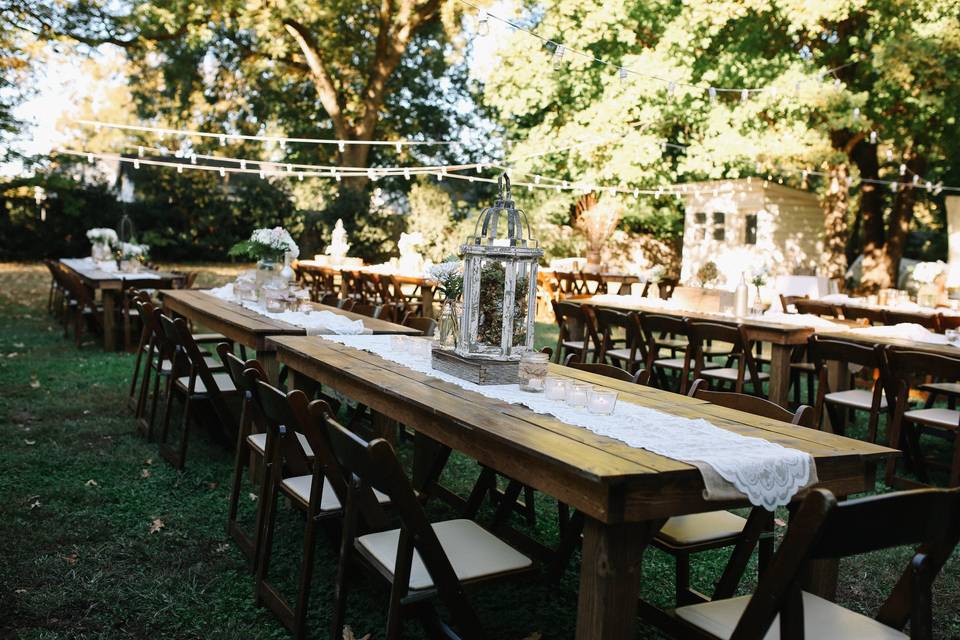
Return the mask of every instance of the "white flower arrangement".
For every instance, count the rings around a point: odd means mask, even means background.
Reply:
[[[463,285],[462,262],[456,258],[449,258],[441,263],[430,266],[428,270],[430,277],[439,283],[439,288],[446,298],[453,301],[457,300],[462,294]]]
[[[755,287],[761,287],[765,285],[770,276],[770,271],[767,265],[762,265],[754,269],[751,274],[750,281]]]
[[[145,244],[141,244],[122,242],[117,250],[121,260],[145,260],[149,253],[149,246]]]
[[[116,231],[110,228],[92,228],[87,230],[86,235],[88,239],[91,243],[113,245],[118,242],[118,237]]]
[[[297,258],[299,254],[299,248],[287,231],[281,227],[275,227],[271,229],[267,228],[255,229],[252,233],[250,239],[234,245],[230,251],[230,255],[246,255],[257,259],[272,258],[282,258],[284,254],[289,254],[293,258]]]
[[[644,273],[643,276],[644,281],[656,284],[660,282],[665,277],[665,268],[661,265],[655,265]]]
[[[947,265],[942,261],[933,262],[921,262],[916,264],[911,275],[912,279],[919,284],[933,284],[939,276],[945,273],[947,269]]]

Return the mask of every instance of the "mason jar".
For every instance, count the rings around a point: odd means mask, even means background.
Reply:
[[[533,351],[529,351],[524,353],[521,357],[518,376],[519,388],[524,391],[533,392],[543,392],[548,371],[549,354]]]

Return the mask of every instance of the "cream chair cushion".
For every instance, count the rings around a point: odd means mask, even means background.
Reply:
[[[657,538],[673,547],[681,547],[697,545],[726,539],[739,535],[743,530],[747,520],[730,512],[722,511],[676,516],[668,519],[657,535]]]
[[[873,398],[873,392],[862,389],[852,389],[825,394],[825,400],[832,403],[855,408],[867,410],[871,409]],[[887,409],[887,402],[884,394],[881,394],[880,409]]]
[[[955,395],[960,395],[960,383],[942,382],[935,383],[922,384],[919,388],[926,391],[937,391],[937,392]]]
[[[923,424],[929,424],[951,429],[956,429],[960,428],[960,411],[943,408],[930,408],[926,409],[921,409],[905,411],[903,415],[905,419]]]
[[[251,434],[247,438],[247,442],[249,446],[262,455],[265,451],[266,437],[266,433]],[[309,458],[313,458],[314,454],[307,439],[303,434],[296,432],[298,440],[305,454]]]
[[[736,381],[739,374],[738,369],[733,367],[723,367],[712,369],[706,369],[703,374],[706,377],[717,378],[732,381]],[[758,372],[757,376],[758,380],[768,380],[771,376],[766,372]],[[744,380],[749,381],[753,379],[749,370],[745,370],[744,375]]]
[[[211,374],[220,391],[225,393],[232,392],[236,392],[236,388],[228,373],[224,372],[219,372]],[[201,378],[197,376],[195,386],[195,392],[201,394],[206,393],[206,388]],[[177,379],[177,384],[185,390],[189,388],[190,376],[184,376]]]
[[[432,526],[442,547],[450,562],[456,575],[461,582],[512,572],[530,567],[532,561],[471,520],[459,519],[436,523]],[[396,529],[362,536],[355,543],[364,552],[392,574],[396,559],[400,530]],[[409,586],[412,591],[431,588],[434,583],[416,550],[412,562]]]
[[[284,479],[280,484],[305,505],[309,503],[311,491],[312,475],[308,474]],[[322,512],[339,510],[342,506],[336,494],[328,480],[324,478],[320,503],[320,508]],[[389,503],[389,497],[379,491],[373,490],[379,503],[384,504]]]
[[[217,358],[210,356],[203,356],[207,367],[212,371],[219,370],[224,370],[225,368],[222,362]],[[170,360],[164,359],[161,365],[163,373],[169,373],[172,368],[172,364]]]
[[[828,639],[859,640],[907,640],[909,636],[868,617],[854,612],[814,595],[803,592],[804,636],[812,640]],[[742,597],[713,601],[679,608],[674,611],[677,617],[723,640],[729,640],[751,596]],[[763,640],[780,640],[779,614]]]
[[[673,369],[682,369],[684,365],[685,359],[683,358],[662,358],[654,361],[654,366]]]
[[[620,348],[616,349],[610,349],[606,351],[606,354],[613,357],[625,360],[630,360],[631,356],[631,349],[625,348]],[[636,353],[636,358],[639,359],[642,357],[638,349]]]

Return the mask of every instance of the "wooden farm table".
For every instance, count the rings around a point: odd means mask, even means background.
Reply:
[[[147,270],[136,273],[127,273],[101,270],[88,259],[78,259],[64,258],[59,261],[61,265],[75,273],[86,286],[95,291],[100,291],[103,308],[104,349],[111,352],[117,348],[117,337],[116,314],[123,304],[122,296],[124,291],[129,288],[171,289],[175,281],[182,278],[172,273]]]
[[[267,337],[285,335],[307,335],[304,328],[271,318],[235,303],[218,298],[202,290],[173,290],[162,293],[165,308],[219,333],[236,342],[256,351],[257,357],[272,381],[277,379],[278,366],[274,346],[267,341]],[[335,307],[314,303],[316,311],[329,311],[353,320],[361,320],[366,328],[376,334],[398,334],[417,335],[421,332],[414,329],[382,320],[343,311]]]
[[[769,399],[783,406],[789,406],[790,366],[792,349],[797,346],[805,344],[810,336],[815,332],[815,328],[768,321],[753,317],[737,318],[722,314],[672,309],[653,304],[647,305],[638,302],[634,299],[616,300],[614,296],[607,296],[598,301],[591,298],[579,299],[575,302],[590,304],[622,310],[637,311],[702,320],[736,326],[742,325],[748,328],[753,339],[772,344],[769,387]]]
[[[584,513],[585,519],[576,638],[587,640],[634,638],[642,551],[668,517],[740,506],[746,502],[705,502],[703,482],[699,471],[690,465],[642,450],[516,405],[490,399],[359,350],[317,337],[277,336],[267,340],[298,380],[300,376],[331,387],[383,415],[417,430],[418,440],[458,451],[503,474],[565,502]],[[617,381],[551,364],[551,374],[572,376],[620,391],[620,399],[678,415],[707,418],[718,426],[808,452],[815,457],[820,484],[842,496],[872,489],[876,466],[897,451],[815,430],[802,429],[664,391]],[[834,564],[822,565],[811,587],[829,596],[836,577]]]

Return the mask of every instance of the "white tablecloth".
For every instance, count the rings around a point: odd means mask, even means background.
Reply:
[[[269,318],[285,322],[292,325],[304,328],[308,335],[325,335],[330,334],[347,335],[370,334],[370,330],[366,328],[361,320],[351,320],[344,316],[328,311],[322,311],[306,313],[289,311],[278,313],[267,312],[265,308],[255,302],[245,300],[239,303],[243,308],[248,308]],[[220,299],[237,303],[233,290],[233,283],[209,290],[210,294]]]
[[[771,510],[788,503],[799,490],[817,482],[815,463],[809,454],[757,438],[747,437],[715,426],[706,420],[680,417],[620,400],[613,415],[601,416],[589,413],[585,408],[574,408],[562,402],[547,399],[544,394],[523,392],[517,385],[477,385],[432,369],[429,357],[392,350],[390,336],[323,336],[329,340],[374,353],[385,359],[485,396],[525,406],[537,413],[553,415],[560,420],[621,441],[629,445],[694,465],[701,471],[706,489],[704,495],[707,500],[726,500],[747,497],[752,504]]]
[[[932,332],[919,324],[911,323],[902,323],[895,325],[885,325],[851,329],[850,332],[859,335],[900,339],[939,345],[945,345],[950,344],[945,335]]]
[[[133,273],[121,272],[118,267],[115,261],[94,261],[91,257],[72,259],[66,258],[61,260],[61,262],[74,270],[85,274],[91,277],[101,277],[105,275],[119,279],[134,279],[138,280],[159,279],[162,277],[155,272],[149,270]]]

